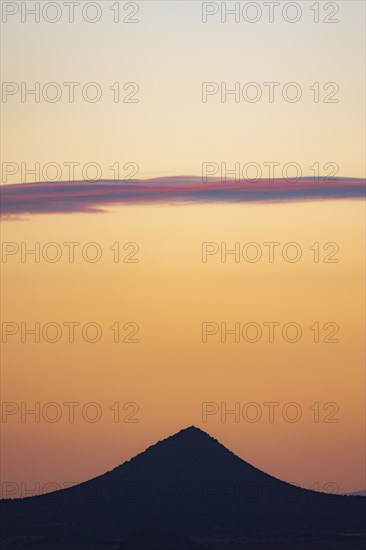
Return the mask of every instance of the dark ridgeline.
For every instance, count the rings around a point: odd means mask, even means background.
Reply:
[[[155,536],[157,548],[196,548],[195,543],[188,543],[185,537],[198,536],[291,536],[304,535],[332,536],[342,533],[361,533],[365,527],[366,498],[360,497],[329,495],[298,488],[268,475],[245,462],[203,431],[190,427],[156,444],[131,460],[100,476],[77,486],[41,496],[1,501],[2,534],[50,537],[69,537],[76,541],[80,537],[90,536],[93,541],[109,538],[127,539],[125,548],[143,548],[143,544],[135,541],[135,533],[152,541],[146,548],[156,548],[152,545]],[[179,534],[174,546],[170,541],[167,531]]]

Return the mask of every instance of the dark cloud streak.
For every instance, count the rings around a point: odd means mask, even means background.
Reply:
[[[176,177],[142,180],[138,183],[120,182],[105,180],[94,183],[90,182],[47,182],[6,185],[1,186],[1,214],[5,217],[15,217],[36,214],[77,213],[96,213],[105,212],[110,207],[119,205],[164,203],[169,204],[185,204],[223,202],[286,202],[343,199],[357,199],[365,197],[365,179],[349,178],[330,179],[326,182],[314,183],[313,178],[302,178],[295,182],[289,182],[283,179],[269,180],[260,180],[254,183],[229,181],[223,182],[212,180],[202,184],[201,178],[189,176],[174,176]]]

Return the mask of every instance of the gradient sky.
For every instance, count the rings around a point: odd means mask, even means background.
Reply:
[[[112,468],[155,442],[190,424],[203,428],[247,461],[275,476],[307,487],[335,483],[341,492],[364,489],[364,287],[364,203],[358,199],[316,201],[307,199],[293,202],[245,203],[110,205],[103,214],[34,214],[2,223],[2,241],[20,243],[99,242],[104,258],[94,265],[77,256],[75,263],[22,262],[18,254],[2,264],[2,320],[16,323],[94,321],[103,327],[106,337],[93,346],[77,338],[74,344],[22,343],[16,335],[2,349],[2,400],[16,402],[99,402],[104,412],[101,422],[88,423],[77,414],[75,422],[22,422],[18,414],[3,425],[2,480],[31,486],[83,481]],[[112,177],[108,168],[115,162],[137,162],[140,178],[191,175],[200,177],[202,161],[235,163],[298,162],[308,177],[311,164],[336,162],[343,178],[364,178],[364,3],[340,2],[340,24],[312,24],[309,14],[300,23],[221,24],[218,19],[201,24],[201,2],[141,2],[139,25],[115,25],[108,18],[92,26],[78,20],[73,24],[22,24],[15,18],[3,26],[3,80],[19,82],[99,81],[105,88],[117,81],[140,83],[141,95],[139,104],[114,104],[110,96],[98,103],[22,104],[16,96],[2,105],[3,163],[96,162],[103,166],[103,179]],[[339,104],[314,104],[309,94],[301,103],[221,103],[216,99],[201,103],[201,82],[298,81],[306,90],[314,81],[340,83]],[[299,322],[305,333],[300,343],[221,343],[217,336],[204,345],[201,340],[201,322]],[[300,262],[220,262],[218,255],[202,264],[201,243],[269,242],[298,242],[304,252]],[[304,412],[301,422],[234,422],[232,417],[222,424],[218,414],[202,423],[201,402],[249,403],[297,402]],[[113,344],[108,327],[114,322],[136,321],[140,326],[140,344]],[[308,327],[314,323],[336,322],[340,327],[339,344],[312,343]],[[140,247],[139,264],[115,264],[108,247],[115,243],[137,242]],[[114,403],[139,403],[138,424],[114,423],[108,407]],[[309,248],[314,242],[339,244],[338,263],[314,263]],[[316,402],[339,404],[338,423],[314,423],[309,407]],[[7,183],[22,183],[17,173]]]
[[[313,13],[305,2],[303,19],[292,25],[279,18],[272,25],[265,16],[256,24],[228,22],[222,25],[218,16],[201,23],[201,2],[140,2],[139,24],[114,24],[111,20],[112,12],[106,9],[99,24],[87,24],[77,17],[74,23],[23,23],[14,15],[3,28],[3,58],[2,77],[5,82],[99,82],[105,94],[99,103],[93,104],[77,101],[71,105],[64,101],[54,104],[28,102],[22,105],[16,95],[3,105],[3,129],[7,138],[3,146],[3,161],[45,164],[49,162],[97,162],[103,167],[105,180],[111,177],[108,167],[115,163],[136,162],[140,167],[140,178],[201,173],[201,163],[206,161],[234,163],[259,162],[299,162],[306,176],[314,163],[337,162],[343,177],[364,177],[364,5],[361,1],[340,2],[339,24],[312,23]],[[294,104],[279,101],[272,104],[262,101],[255,104],[232,102],[220,103],[218,95],[201,104],[201,82],[227,82],[228,89],[234,82],[254,82],[298,82],[304,93],[302,101]],[[139,104],[114,103],[108,87],[115,83],[137,82],[140,87]],[[309,88],[314,83],[336,82],[339,86],[339,104],[314,103]],[[16,176],[9,181],[19,183]]]

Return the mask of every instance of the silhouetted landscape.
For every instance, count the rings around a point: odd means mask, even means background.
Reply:
[[[265,550],[274,549],[365,549],[365,535],[366,499],[361,496],[344,496],[321,493],[300,488],[279,480],[257,469],[235,455],[216,440],[197,428],[190,427],[154,445],[131,460],[96,478],[76,486],[40,496],[1,501],[1,548],[61,549],[65,548],[78,549],[154,550],[257,549]]]

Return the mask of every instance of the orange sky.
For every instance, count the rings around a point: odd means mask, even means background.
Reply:
[[[192,423],[206,430],[243,458],[274,476],[306,486],[335,482],[342,492],[364,488],[364,401],[362,277],[363,265],[363,206],[361,201],[339,201],[265,205],[155,206],[119,208],[102,215],[40,216],[3,223],[3,241],[44,245],[51,242],[59,243],[65,253],[58,263],[35,262],[31,255],[24,264],[19,253],[2,264],[3,288],[2,320],[9,332],[18,326],[18,333],[9,337],[2,350],[2,399],[6,404],[9,413],[3,426],[2,479],[7,482],[24,483],[26,489],[38,482],[41,489],[50,481],[60,484],[84,480],[108,470],[156,441]],[[255,241],[263,249],[263,261],[235,263],[230,255],[224,264],[218,254],[201,261],[202,242],[227,243],[227,248]],[[234,342],[233,335],[221,344],[220,332],[201,343],[203,322],[245,325],[256,321],[264,331],[258,343]],[[103,254],[99,263],[87,263],[77,251],[74,264],[68,262],[63,242],[98,243]],[[266,260],[264,241],[280,242],[279,252],[288,242],[296,242],[303,254],[298,263],[284,261],[280,252],[272,264]],[[59,343],[45,342],[56,335],[52,328],[35,344],[31,335],[22,334],[21,322],[30,328],[38,321],[42,328],[50,321],[64,327]],[[110,246],[116,243],[137,242],[139,263],[114,263]],[[124,336],[134,328],[121,329],[128,321],[139,324],[138,343],[114,343],[110,327],[117,321]],[[93,321],[104,331],[99,342],[94,344],[83,341],[80,328]],[[281,330],[288,322],[296,322],[303,332],[298,343],[285,342]],[[339,246],[338,263],[324,263],[322,246],[332,241]],[[339,343],[323,343],[334,327],[323,328],[326,323],[337,323]],[[269,343],[266,322],[280,323],[274,343]],[[78,322],[74,343],[69,343],[66,322]],[[36,401],[41,411],[39,424],[23,408],[33,408]],[[311,247],[315,241],[320,244],[321,262],[314,263]],[[220,415],[223,410],[234,408],[237,402],[242,417]],[[314,344],[314,334],[309,327],[319,322],[321,342]],[[96,407],[82,408],[89,402],[97,402],[101,419],[93,424]],[[296,423],[283,419],[297,414],[291,403],[295,402],[302,418]],[[202,403],[211,403],[208,410],[216,412],[202,421]],[[64,402],[75,402],[75,422],[69,423],[69,406]],[[276,402],[274,422],[270,422],[267,402]],[[262,416],[257,423],[248,421],[259,408]],[[314,403],[319,403],[319,422],[315,422]],[[120,421],[115,423],[116,405],[120,406]],[[58,423],[46,420],[60,414]],[[86,337],[95,338],[92,328]]]

